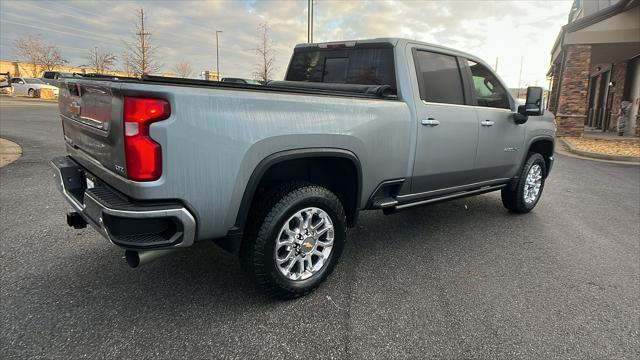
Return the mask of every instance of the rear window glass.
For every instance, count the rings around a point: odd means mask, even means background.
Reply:
[[[463,91],[462,79],[457,60],[454,56],[418,50],[415,54],[415,59],[421,98],[428,102],[454,104],[464,104],[465,102]]]
[[[392,87],[393,93],[397,93],[394,62],[393,48],[359,48],[324,49],[306,49],[294,51],[285,80],[295,81],[337,83],[371,85],[388,85]]]

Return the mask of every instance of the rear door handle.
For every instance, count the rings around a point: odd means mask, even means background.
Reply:
[[[429,118],[425,120],[422,120],[421,123],[422,125],[431,126],[436,126],[440,124],[440,122],[439,121],[434,119],[435,118]]]
[[[484,126],[492,126],[496,123],[494,121],[486,120],[485,120],[481,122],[481,125]]]

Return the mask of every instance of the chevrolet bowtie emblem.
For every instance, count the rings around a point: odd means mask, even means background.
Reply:
[[[308,249],[313,247],[314,246],[310,243],[305,243],[302,245],[306,248],[308,248]]]

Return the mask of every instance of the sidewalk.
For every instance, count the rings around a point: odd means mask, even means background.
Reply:
[[[11,141],[1,138],[0,139],[0,168],[5,166],[15,161],[22,155],[22,151],[21,147],[17,144]]]

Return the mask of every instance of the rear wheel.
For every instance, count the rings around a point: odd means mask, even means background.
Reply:
[[[530,153],[516,183],[503,188],[501,195],[503,204],[508,210],[518,213],[526,213],[531,211],[537,204],[543,191],[546,174],[546,164],[542,155],[538,153]]]
[[[35,93],[34,89],[29,89],[28,92],[28,96],[34,98],[35,98]]]
[[[344,247],[346,236],[346,219],[342,205],[337,196],[327,189],[319,186],[304,183],[282,184],[257,200],[258,208],[252,210],[247,226],[247,234],[243,242],[240,255],[244,267],[260,286],[269,294],[281,298],[293,298],[307,294],[320,285],[333,270]]]

